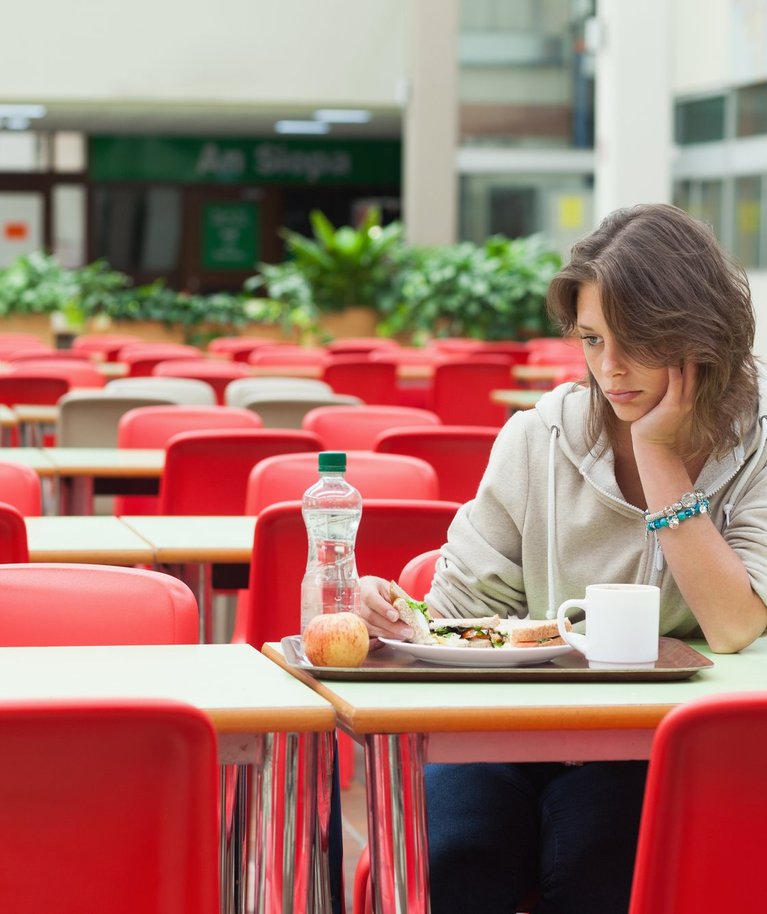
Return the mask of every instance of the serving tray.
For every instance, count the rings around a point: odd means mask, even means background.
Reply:
[[[415,660],[387,646],[371,651],[361,668],[319,667],[310,664],[303,654],[300,635],[282,638],[281,645],[286,661],[291,665],[309,673],[319,679],[332,680],[428,681],[504,681],[515,682],[570,681],[650,681],[687,679],[700,671],[713,666],[713,662],[681,640],[665,637],[659,638],[659,658],[653,668],[634,668],[590,669],[584,657],[575,651],[538,665],[491,667],[440,666]]]

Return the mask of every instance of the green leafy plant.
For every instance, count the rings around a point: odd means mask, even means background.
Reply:
[[[400,266],[397,255],[403,244],[403,228],[398,222],[382,226],[380,209],[371,207],[359,228],[344,226],[336,228],[321,211],[311,211],[312,238],[284,229],[280,233],[286,243],[287,261],[277,267],[259,264],[260,275],[252,280],[250,289],[264,287],[269,297],[308,311],[313,308],[317,313],[340,312],[351,306],[367,306],[381,313],[389,312],[397,301]]]
[[[470,242],[415,250],[403,267],[400,301],[383,322],[383,331],[393,335],[409,331],[417,338],[432,336],[464,336],[489,340],[522,339],[553,332],[545,310],[546,291],[550,280],[561,265],[561,257],[548,246],[542,236],[514,239],[494,235],[481,246]]]

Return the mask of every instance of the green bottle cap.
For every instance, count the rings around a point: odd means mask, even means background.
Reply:
[[[319,453],[318,458],[319,473],[328,472],[345,472],[346,468],[346,453],[335,451],[324,451]]]

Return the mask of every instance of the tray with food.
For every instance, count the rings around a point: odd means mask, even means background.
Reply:
[[[299,634],[282,639],[283,654],[289,663],[321,679],[385,680],[577,681],[648,681],[685,679],[712,665],[712,661],[682,641],[665,637],[659,639],[659,660],[651,666],[591,669],[583,656],[561,640],[555,621],[502,620],[498,616],[454,619],[431,619],[425,603],[413,600],[392,582],[391,602],[414,633],[408,642],[381,638],[356,666],[342,666],[316,662],[318,655],[309,651],[315,662],[307,658]]]

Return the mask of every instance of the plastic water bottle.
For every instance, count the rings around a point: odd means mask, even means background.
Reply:
[[[358,612],[360,604],[360,587],[354,552],[355,542],[362,511],[362,500],[359,491],[348,483],[344,477],[346,469],[346,453],[327,451],[318,454],[319,480],[303,493],[302,512],[306,526],[308,541],[307,565],[301,588],[301,630],[302,634],[310,619],[319,614],[346,611]]]

